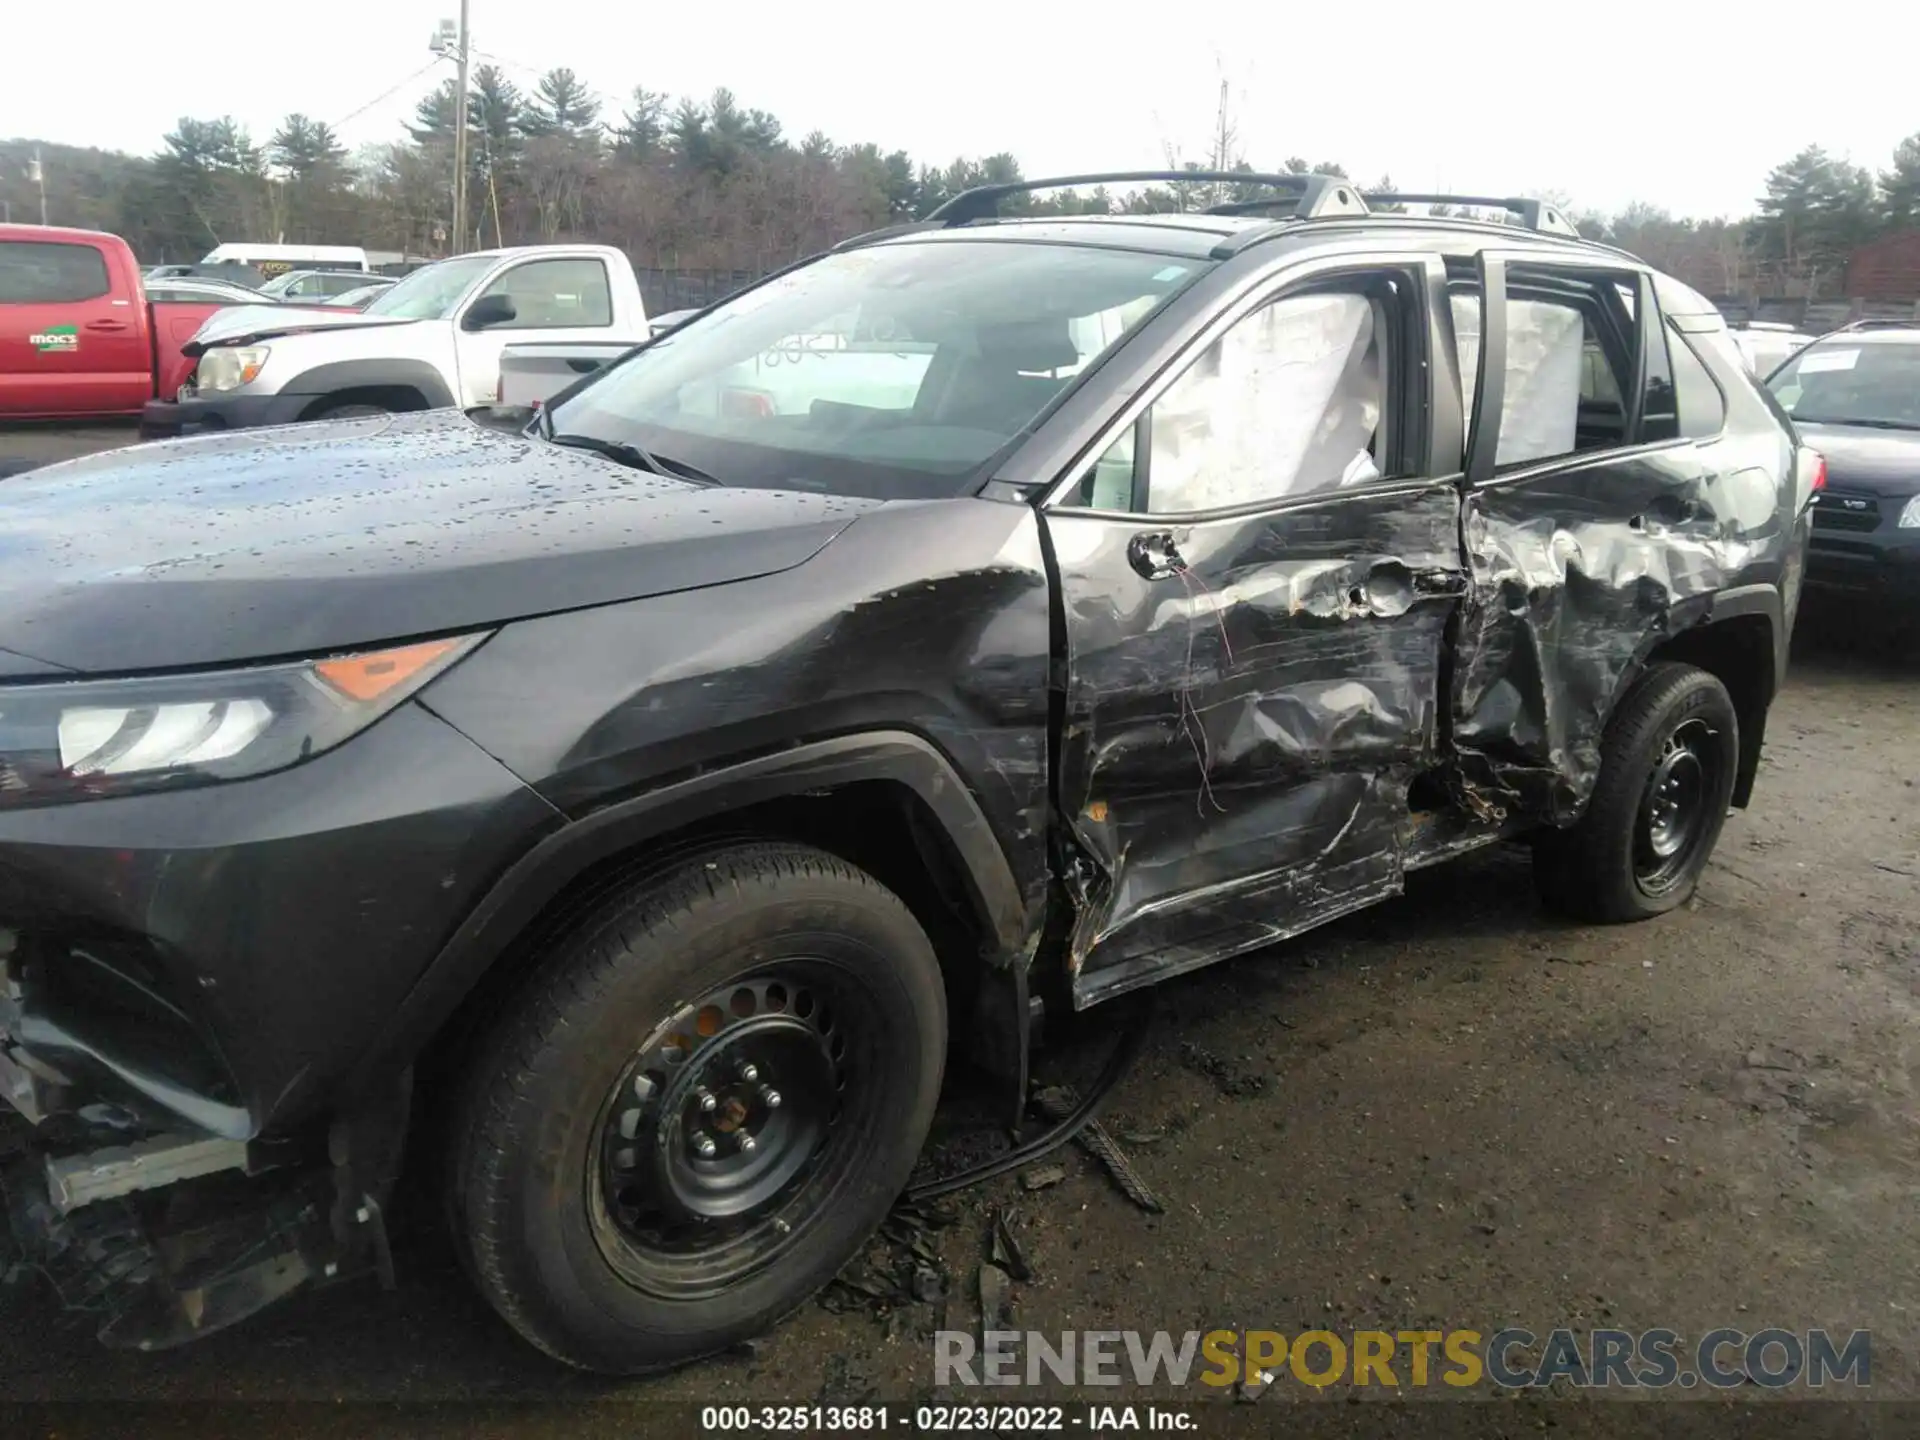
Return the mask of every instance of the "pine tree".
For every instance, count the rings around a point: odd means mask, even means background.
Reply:
[[[643,87],[634,87],[631,103],[615,133],[614,150],[623,161],[636,162],[651,159],[665,151],[667,136],[667,97],[662,93],[650,91]]]
[[[530,137],[557,135],[578,141],[598,137],[598,121],[601,105],[570,67],[557,67],[548,71],[540,78],[533,96],[529,97],[518,120],[522,133]]]
[[[1903,230],[1920,227],[1920,132],[1901,141],[1894,153],[1892,168],[1879,174],[1883,221],[1890,230]]]

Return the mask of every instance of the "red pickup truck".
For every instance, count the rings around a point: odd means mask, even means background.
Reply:
[[[111,234],[76,229],[0,224],[0,420],[137,416],[148,400],[174,397],[195,363],[179,352],[219,303],[153,303],[145,295],[139,267],[127,242]]]

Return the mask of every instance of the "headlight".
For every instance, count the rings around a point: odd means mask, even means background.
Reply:
[[[270,347],[255,346],[251,347],[221,347],[208,350],[200,357],[195,372],[198,387],[203,390],[224,391],[240,388],[258,377],[270,353]]]
[[[182,675],[0,686],[0,810],[244,778],[291,766],[335,747],[389,711],[472,650],[485,636],[473,635],[289,664]]]
[[[1920,528],[1920,495],[1914,495],[1905,505],[1899,515],[1897,522],[1897,528]]]

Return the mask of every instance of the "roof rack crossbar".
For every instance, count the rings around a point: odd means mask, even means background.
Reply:
[[[1026,180],[973,187],[950,199],[931,213],[929,219],[949,227],[998,217],[1000,203],[1007,198],[1040,190],[1092,185],[1152,183],[1261,185],[1287,192],[1282,198],[1247,203],[1246,210],[1217,207],[1207,213],[1222,214],[1247,213],[1293,200],[1291,218],[1310,219],[1328,215],[1364,215],[1368,211],[1360,192],[1342,178],[1321,175],[1192,170],[1163,170],[1096,173]]]
[[[1421,204],[1444,204],[1501,210],[1516,216],[1525,228],[1538,232],[1582,238],[1577,227],[1556,208],[1540,200],[1522,197],[1493,197],[1427,193],[1362,191],[1362,199],[1373,205],[1408,203]]]

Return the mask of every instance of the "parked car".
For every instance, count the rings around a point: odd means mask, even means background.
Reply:
[[[12,1103],[47,1120],[12,1203],[30,1255],[73,1281],[117,1344],[163,1345],[226,1325],[299,1288],[386,1265],[385,1204],[407,1135],[446,1141],[448,1216],[475,1282],[519,1334],[570,1365],[640,1372],[721,1350],[790,1313],[855,1254],[909,1180],[955,1044],[1023,1101],[1034,1015],[1092,1010],[1152,982],[1273,943],[1398,893],[1407,872],[1509,839],[1529,842],[1543,899],[1585,922],[1643,921],[1687,902],[1730,809],[1749,804],[1798,600],[1818,460],[1733,357],[1710,302],[1526,201],[1519,226],[1371,212],[1343,179],[1179,173],[1099,179],[1272,184],[1281,214],[999,218],[1000,204],[1047,181],[967,191],[923,224],[855,239],[741,293],[558,396],[523,433],[499,434],[450,409],[198,438],[69,461],[11,484],[0,514],[0,1053]],[[387,296],[454,329],[497,296],[535,293],[513,253],[464,258]],[[371,339],[397,354],[396,328],[294,337]]]
[[[652,318],[649,325],[650,334],[655,336],[662,335],[684,323],[694,315],[700,312],[696,309],[683,309],[660,315]]]
[[[1731,330],[1731,336],[1749,372],[1763,380],[1796,352],[1813,341],[1815,337],[1798,332],[1791,326],[1766,322],[1755,322]]]
[[[500,382],[496,394],[496,406],[508,409],[527,409],[544,403],[559,391],[622,357],[634,347],[629,343],[581,340],[507,345],[500,358]],[[664,336],[698,312],[694,310],[683,310],[649,318],[649,338]]]
[[[405,277],[361,311],[318,310],[295,316],[276,310],[234,310],[209,323],[188,346],[199,358],[190,385],[176,401],[150,404],[142,417],[142,434],[150,438],[336,416],[489,405],[498,399],[501,352],[508,343],[591,339],[628,347],[646,337],[646,316],[637,280],[623,252],[603,246],[554,245],[473,253],[437,262]]]
[[[385,289],[398,282],[384,277],[374,277],[363,271],[292,270],[274,277],[262,284],[261,293],[277,299],[326,304],[335,296],[367,289]]]
[[[208,317],[234,302],[224,296],[188,296],[174,288],[149,297],[131,250],[120,237],[92,231],[23,225],[0,225],[0,418],[98,418],[139,414],[148,400],[176,393],[195,365],[181,350]]]
[[[258,292],[267,279],[257,268],[235,261],[221,261],[214,263],[173,263],[154,266],[145,270],[143,278],[149,281],[188,278],[216,280]]]
[[[1879,324],[1833,333],[1802,349],[1771,376],[1768,386],[1806,443],[1824,455],[1829,483],[1816,500],[1807,585],[1843,596],[1891,601],[1894,619],[1920,620],[1920,328]]]
[[[147,297],[151,302],[184,304],[213,303],[222,305],[275,303],[272,298],[239,285],[198,277],[170,277],[158,279],[148,279],[143,283]]]
[[[391,282],[366,285],[328,298],[322,302],[327,308],[358,311],[363,310],[374,300],[391,288]]]
[[[294,270],[314,270],[370,272],[369,260],[363,248],[355,246],[250,242],[229,242],[216,245],[202,260],[205,265],[237,264],[254,268],[268,279]]]

